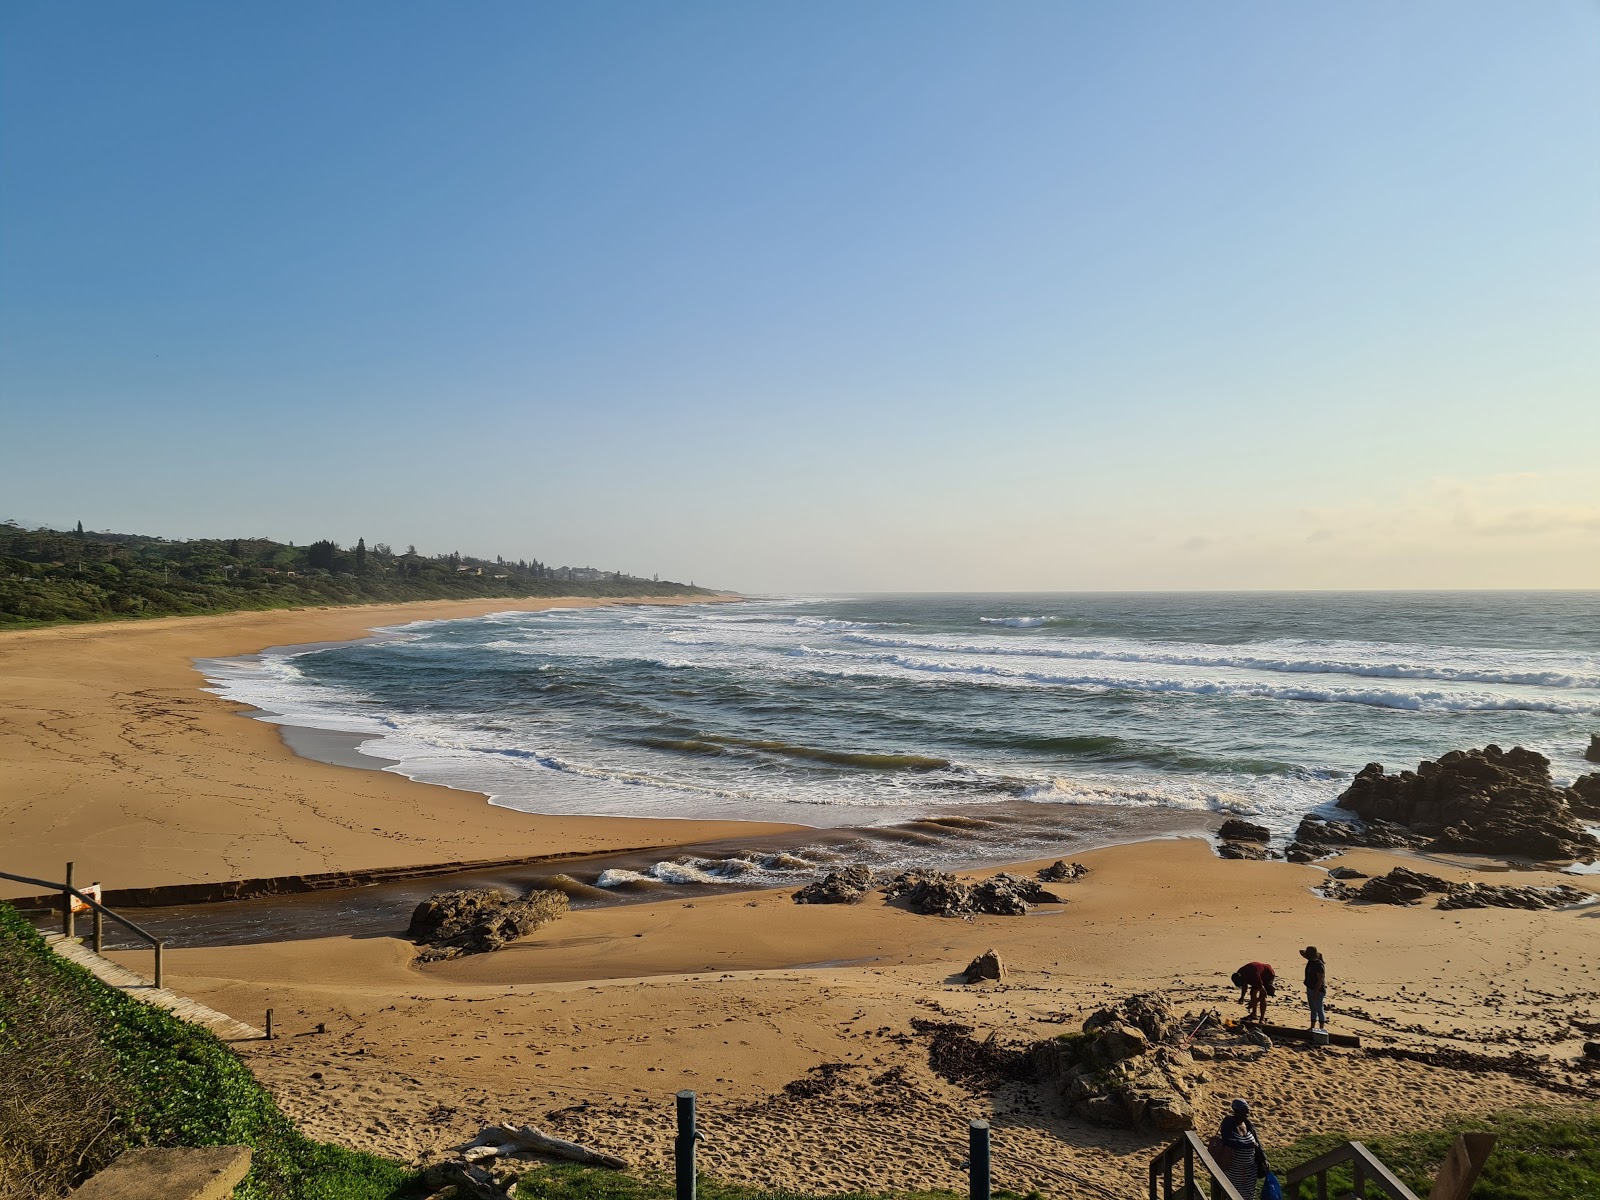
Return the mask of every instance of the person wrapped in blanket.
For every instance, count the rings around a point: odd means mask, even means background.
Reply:
[[[1246,1200],[1255,1200],[1257,1182],[1265,1171],[1265,1155],[1250,1116],[1250,1106],[1245,1099],[1236,1099],[1232,1102],[1230,1115],[1222,1119],[1219,1136],[1223,1144],[1234,1153],[1224,1168],[1231,1183]]]

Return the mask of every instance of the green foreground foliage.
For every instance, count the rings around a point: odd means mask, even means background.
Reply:
[[[1459,1118],[1442,1129],[1358,1139],[1418,1195],[1426,1196],[1440,1165],[1459,1132],[1494,1131],[1500,1138],[1471,1194],[1474,1200],[1594,1200],[1600,1196],[1600,1107],[1591,1105],[1583,1108],[1510,1110],[1481,1118]],[[1272,1151],[1268,1158],[1278,1172],[1339,1147],[1350,1135],[1330,1134],[1306,1138]],[[1352,1185],[1349,1171],[1330,1172],[1330,1195],[1345,1195]]]
[[[313,1141],[294,1128],[242,1062],[226,1045],[207,1031],[126,996],[50,952],[34,928],[11,907],[0,902],[0,1197],[59,1196],[130,1146],[250,1145],[254,1150],[252,1170],[236,1194],[242,1200],[385,1200],[408,1189],[414,1176],[394,1162]]]
[[[554,596],[711,595],[709,589],[584,567],[553,567],[535,560],[482,559],[458,554],[424,556],[411,547],[401,554],[384,545],[344,547],[326,540],[299,547],[262,538],[169,540],[141,535],[86,531],[27,530],[9,522],[0,523],[0,629],[58,623],[300,607],[442,599]]]

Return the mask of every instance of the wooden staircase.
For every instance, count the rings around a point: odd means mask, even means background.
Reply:
[[[1241,1194],[1192,1130],[1165,1148],[1149,1165],[1149,1200],[1257,1200]],[[1348,1165],[1353,1178],[1353,1189],[1336,1200],[1367,1200],[1370,1188],[1391,1200],[1421,1200],[1360,1142],[1350,1141],[1330,1152],[1289,1169],[1282,1177],[1285,1200],[1302,1200],[1304,1184],[1311,1183],[1316,1200],[1330,1200],[1329,1171]],[[1498,1137],[1491,1133],[1459,1134],[1440,1170],[1426,1200],[1466,1200]]]

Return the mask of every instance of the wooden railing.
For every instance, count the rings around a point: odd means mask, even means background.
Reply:
[[[1192,1131],[1187,1131],[1151,1162],[1149,1169],[1149,1200],[1207,1200],[1246,1200],[1228,1178],[1225,1172],[1208,1151],[1204,1142]],[[1199,1174],[1209,1178],[1208,1192],[1202,1192],[1198,1183]],[[1181,1168],[1181,1178],[1175,1183],[1173,1173]]]
[[[1347,1195],[1362,1200],[1367,1197],[1366,1185],[1371,1184],[1393,1200],[1420,1200],[1416,1195],[1361,1143],[1353,1141],[1288,1170],[1284,1180],[1286,1200],[1299,1200],[1302,1184],[1308,1180],[1314,1181],[1316,1200],[1329,1200],[1327,1173],[1334,1168],[1349,1164],[1353,1177],[1353,1188]]]
[[[163,941],[72,885],[73,863],[67,863],[67,881],[59,883],[1,871],[0,878],[44,888],[62,895],[62,932],[64,937],[71,938],[75,937],[75,915],[72,902],[73,896],[88,905],[93,913],[93,950],[100,954],[103,944],[103,918],[108,917],[151,945],[154,952],[154,987],[162,988],[163,962]]]

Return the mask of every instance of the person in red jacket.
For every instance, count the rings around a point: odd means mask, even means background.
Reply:
[[[1245,1003],[1248,991],[1248,1004],[1247,1019],[1265,1022],[1267,998],[1275,993],[1275,971],[1269,963],[1251,962],[1238,969],[1232,976],[1232,983],[1240,988],[1240,1003]]]

